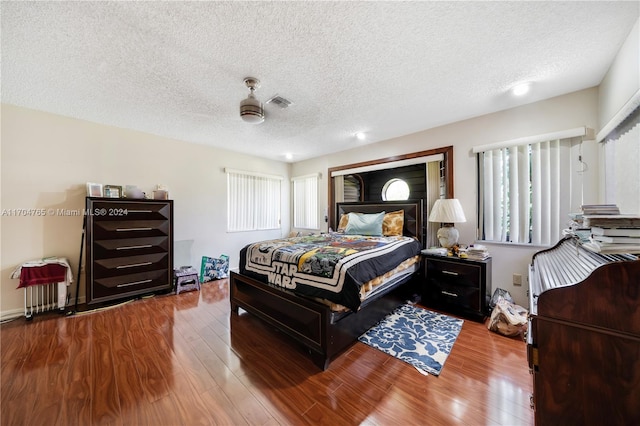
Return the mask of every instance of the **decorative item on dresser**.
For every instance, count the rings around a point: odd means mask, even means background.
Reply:
[[[464,259],[453,256],[446,256],[427,254],[423,250],[424,285],[423,290],[423,301],[426,305],[464,315],[480,321],[484,320],[488,313],[487,304],[491,291],[491,258],[480,260]]]
[[[529,296],[530,310],[527,348],[529,367],[533,377],[533,392],[531,403],[535,411],[535,421],[537,425],[560,424],[593,425],[610,424],[640,424],[640,261],[636,256],[625,254],[604,255],[587,250],[573,237],[568,236],[553,247],[535,254],[529,269]]]
[[[87,249],[86,266],[86,304],[92,304],[159,291],[172,289],[173,269],[173,200],[129,200],[86,197],[86,245]]]

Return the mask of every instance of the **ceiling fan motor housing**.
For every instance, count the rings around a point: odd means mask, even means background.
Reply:
[[[265,117],[263,105],[259,100],[255,98],[254,93],[255,89],[259,87],[260,84],[258,80],[252,77],[248,77],[243,80],[250,92],[247,98],[241,101],[240,106],[240,115],[243,121],[255,124],[263,123]]]

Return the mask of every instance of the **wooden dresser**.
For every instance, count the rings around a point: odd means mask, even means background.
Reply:
[[[568,237],[552,248],[535,254],[529,272],[530,318],[527,344],[529,365],[533,378],[532,406],[535,411],[535,422],[539,425],[623,425],[640,424],[640,261],[629,255],[600,255],[583,248],[575,239]]]
[[[172,289],[173,272],[173,200],[116,199],[87,197],[86,202],[86,304],[94,304],[159,291]]]

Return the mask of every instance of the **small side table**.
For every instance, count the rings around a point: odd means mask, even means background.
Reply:
[[[423,292],[423,301],[426,305],[467,316],[482,322],[488,314],[488,302],[491,290],[491,258],[480,260],[472,260],[449,256],[423,254],[423,271],[424,275]]]
[[[178,294],[185,291],[200,290],[200,284],[198,272],[192,267],[183,267],[178,269],[174,270],[175,293]]]

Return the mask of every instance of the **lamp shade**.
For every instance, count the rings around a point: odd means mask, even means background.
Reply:
[[[429,216],[429,222],[448,223],[453,223],[466,222],[466,218],[460,203],[458,199],[437,199]]]

